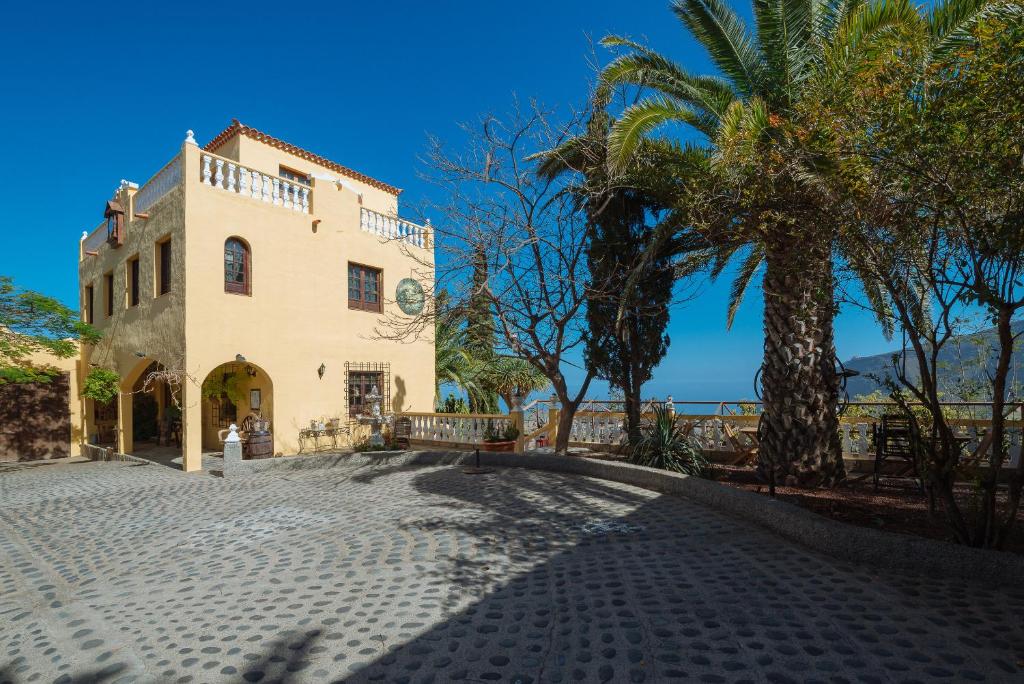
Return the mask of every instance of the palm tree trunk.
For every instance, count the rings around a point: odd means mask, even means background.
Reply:
[[[836,374],[833,329],[834,307],[830,243],[826,240],[809,241],[807,235],[796,236],[781,226],[765,245],[766,270],[764,280],[764,356],[761,379],[764,410],[761,429],[758,470],[767,479],[772,477],[778,485],[832,486],[845,478],[838,427],[838,378]]]

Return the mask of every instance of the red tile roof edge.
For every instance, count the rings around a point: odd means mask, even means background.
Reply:
[[[403,191],[399,188],[383,182],[339,164],[309,151],[276,138],[254,128],[240,123],[237,119],[233,119],[231,124],[206,144],[203,149],[211,153],[235,135],[244,135],[251,138],[340,173],[397,196]]]

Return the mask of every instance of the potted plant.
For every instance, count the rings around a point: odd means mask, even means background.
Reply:
[[[511,422],[506,426],[504,430],[499,432],[494,426],[493,421],[489,421],[483,436],[483,450],[495,452],[510,452],[515,450],[516,442],[519,436],[519,430]]]

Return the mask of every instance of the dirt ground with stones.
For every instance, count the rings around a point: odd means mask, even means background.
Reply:
[[[517,469],[468,476],[455,467],[366,466],[256,475],[233,481],[131,462],[0,466],[0,682],[367,682],[670,682],[823,682],[1024,681],[1024,588],[999,592],[951,581],[888,575],[822,558],[760,529],[681,499],[605,481]]]

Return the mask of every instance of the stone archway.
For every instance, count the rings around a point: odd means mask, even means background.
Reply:
[[[222,438],[229,426],[233,423],[241,427],[247,416],[253,416],[270,422],[270,428],[273,432],[273,383],[269,374],[260,366],[251,361],[235,361],[222,363],[208,373],[202,384],[202,446],[204,450],[222,451]]]
[[[142,358],[122,380],[119,398],[119,430],[121,437],[119,444],[123,453],[130,453],[170,464],[180,465],[182,454],[182,418],[180,388],[174,387],[158,375],[166,369],[160,362],[149,358]]]

